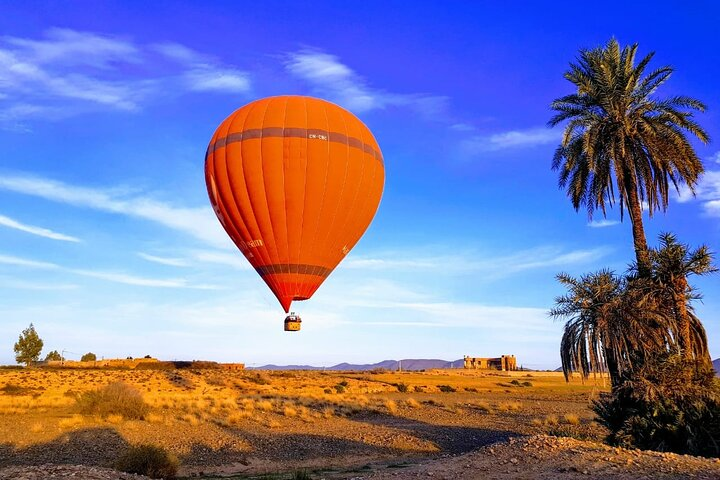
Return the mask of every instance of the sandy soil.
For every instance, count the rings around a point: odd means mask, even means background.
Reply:
[[[603,477],[692,474],[707,478],[720,478],[718,463],[712,460],[615,450],[598,443],[606,433],[594,421],[588,402],[603,389],[601,382],[567,383],[555,373],[488,373],[458,370],[417,373],[278,372],[272,373],[200,371],[38,371],[0,370],[0,469],[16,466],[83,465],[96,469],[82,474],[86,478],[122,478],[97,476],[131,445],[148,443],[161,446],[181,458],[181,475],[211,477],[273,474],[307,469],[317,478],[415,478],[419,476],[446,478],[549,478],[581,476]],[[118,415],[100,416],[78,411],[77,395],[120,380],[141,392],[151,411],[141,420],[128,420]],[[53,470],[53,477],[42,469],[36,478],[64,478],[62,470]],[[0,478],[15,478],[19,471],[9,474],[0,472]],[[589,440],[584,442],[566,436]]]

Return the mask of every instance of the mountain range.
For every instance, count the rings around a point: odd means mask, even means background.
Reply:
[[[401,360],[386,360],[372,364],[358,364],[342,363],[327,367],[322,367],[306,365],[278,365],[270,364],[257,367],[249,367],[249,369],[268,370],[338,370],[345,371],[349,370],[362,371],[377,369],[384,369],[394,371],[400,369],[410,371],[437,369],[463,368],[463,359],[459,359],[454,361],[448,361],[437,359],[403,359]],[[720,376],[720,358],[713,360],[713,365],[717,376]],[[554,371],[562,372],[562,368],[560,367]]]
[[[342,370],[363,371],[377,369],[383,369],[392,371],[401,370],[413,371],[435,369],[462,368],[464,360],[447,361],[438,359],[404,359],[400,360],[386,360],[372,364],[358,364],[342,363],[327,367],[322,367],[306,365],[276,365],[272,364],[255,367],[250,367],[251,369],[266,370]]]

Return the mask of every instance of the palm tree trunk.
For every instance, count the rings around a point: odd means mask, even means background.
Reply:
[[[634,175],[630,173],[626,173],[625,178],[628,208],[628,210],[631,220],[634,246],[638,268],[638,273],[640,277],[646,278],[650,276],[651,272],[651,266],[648,248],[643,225],[642,214],[642,207],[639,198],[636,181]]]
[[[673,296],[675,304],[675,312],[677,319],[680,336],[679,340],[682,358],[686,361],[692,361],[693,357],[693,352],[691,346],[692,343],[690,327],[690,321],[687,309],[685,294],[687,287],[687,281],[684,276],[675,281]]]

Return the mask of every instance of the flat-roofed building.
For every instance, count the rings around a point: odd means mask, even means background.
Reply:
[[[464,369],[470,369],[496,370],[507,371],[513,371],[517,370],[517,363],[514,355],[503,355],[500,357],[474,357],[464,356]]]

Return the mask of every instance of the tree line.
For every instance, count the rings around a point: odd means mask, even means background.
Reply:
[[[32,322],[28,328],[24,329],[19,336],[18,340],[14,345],[15,358],[17,363],[23,363],[28,367],[39,360],[44,344],[43,340],[38,335]],[[48,353],[45,358],[45,362],[52,361],[64,361],[63,356],[56,349]],[[95,353],[89,352],[81,356],[81,361],[96,361],[97,357]]]

